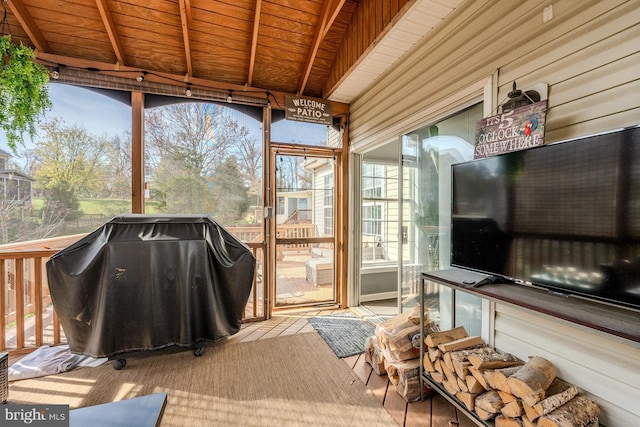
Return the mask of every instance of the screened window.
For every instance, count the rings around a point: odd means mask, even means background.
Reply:
[[[363,266],[375,264],[397,262],[398,246],[397,236],[398,232],[398,166],[394,165],[364,161],[362,168],[362,247],[361,253]]]

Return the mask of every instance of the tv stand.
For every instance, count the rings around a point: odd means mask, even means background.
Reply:
[[[610,339],[615,339],[625,344],[640,348],[640,311],[634,309],[622,307],[565,294],[550,293],[548,289],[514,282],[498,276],[492,276],[472,271],[456,268],[422,273],[421,278],[421,289],[424,289],[424,281],[431,281],[453,289],[466,292],[489,300],[514,306],[566,323],[574,327],[582,328]]]

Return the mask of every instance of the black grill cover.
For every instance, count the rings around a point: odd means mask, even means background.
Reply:
[[[252,286],[256,261],[249,248],[208,216],[158,216],[133,214],[116,217],[89,235],[52,256],[46,267],[51,297],[72,352],[97,357],[112,357],[118,354],[160,349],[171,346],[195,348],[207,341],[216,341],[238,332]]]

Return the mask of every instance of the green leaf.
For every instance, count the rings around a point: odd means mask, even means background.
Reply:
[[[9,147],[15,151],[18,143],[24,143],[24,133],[28,133],[31,137],[35,136],[37,123],[51,107],[48,90],[49,77],[47,68],[35,62],[33,50],[27,46],[12,44],[10,35],[0,36],[0,126],[5,132]]]

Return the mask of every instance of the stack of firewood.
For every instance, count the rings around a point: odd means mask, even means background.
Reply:
[[[420,399],[420,363],[420,307],[414,307],[413,309],[385,321],[377,326],[375,335],[367,339],[365,345],[365,361],[369,363],[378,375],[387,374],[390,382],[394,385],[399,394],[407,401],[414,401]],[[429,333],[433,324],[428,321],[428,313],[425,317],[425,335]],[[431,388],[423,388],[423,392],[431,392]]]
[[[579,392],[577,387],[556,378],[556,369],[551,362],[541,357],[533,356],[525,363],[510,354],[497,352],[486,345],[479,336],[468,336],[463,326],[453,329],[429,334],[424,341],[427,347],[423,362],[424,369],[434,382],[441,384],[448,393],[454,396],[482,420],[493,419],[496,427],[529,426],[552,427],[589,427],[597,426],[600,409],[596,402]]]

